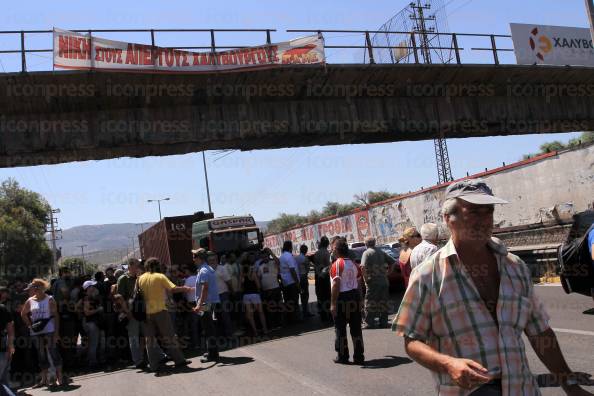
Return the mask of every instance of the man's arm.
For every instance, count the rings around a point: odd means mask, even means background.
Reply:
[[[340,289],[340,282],[341,282],[340,278],[336,278],[332,280],[331,293],[331,304],[330,311],[333,317],[336,317],[337,311],[337,302]]]
[[[593,243],[590,248],[591,252],[591,257],[594,262],[594,243]]]
[[[586,392],[577,385],[568,385],[567,382],[572,376],[572,372],[567,363],[562,353],[555,334],[551,328],[549,328],[543,332],[534,336],[526,334],[534,350],[541,361],[547,368],[558,380],[561,386],[568,395],[591,394]]]
[[[15,351],[14,341],[15,335],[14,326],[14,322],[12,321],[7,324],[6,330],[7,328],[7,348],[8,358],[10,359],[13,355]]]
[[[32,324],[31,320],[29,316],[30,312],[30,304],[29,300],[27,300],[21,311],[21,317],[25,325],[29,328]]]
[[[491,379],[487,373],[487,369],[473,360],[456,358],[440,353],[433,348],[422,341],[407,337],[405,337],[405,349],[408,355],[419,364],[434,372],[447,373],[457,385],[465,389],[470,389],[476,386],[487,382]]]
[[[208,292],[208,283],[206,282],[201,284],[202,286],[200,295],[197,302],[196,306],[193,310],[194,312],[198,312],[202,309],[202,305],[203,305],[207,298]]]

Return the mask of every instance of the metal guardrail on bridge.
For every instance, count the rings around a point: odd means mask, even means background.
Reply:
[[[324,48],[332,50],[349,49],[363,52],[355,55],[355,59],[363,59],[359,63],[398,63],[391,54],[396,50],[402,50],[411,55],[414,63],[427,63],[421,53],[424,49],[429,51],[442,50],[453,52],[452,63],[463,64],[462,54],[464,50],[477,51],[487,51],[491,53],[493,65],[501,64],[499,52],[512,52],[513,48],[501,48],[498,44],[497,39],[511,39],[511,35],[489,34],[455,33],[431,33],[437,37],[446,37],[451,45],[422,47],[420,33],[412,32],[360,30],[326,30],[314,29],[310,30],[290,29],[286,33],[317,33],[323,35],[326,43]],[[182,46],[168,46],[162,48],[169,48],[189,50],[208,50],[212,52],[225,49],[244,48],[251,45],[217,45],[216,34],[224,32],[229,33],[265,33],[265,43],[269,44],[272,42],[271,35],[277,29],[95,29],[81,30],[71,30],[92,36],[97,33],[147,33],[150,37],[150,45],[156,46],[156,33],[206,33],[210,35],[210,45]],[[32,49],[27,44],[27,38],[33,35],[51,35],[53,30],[13,30],[11,31],[0,31],[0,39],[7,36],[14,36],[20,40],[20,49],[0,49],[0,55],[15,54],[20,54],[20,72],[27,72],[27,54],[52,53],[52,48],[46,48]],[[371,34],[399,35],[407,38],[406,42],[411,45],[373,45]],[[472,38],[484,40],[489,44],[482,46],[466,48],[460,45],[461,38]],[[330,43],[346,36],[362,41],[362,44],[336,44]],[[391,58],[387,60],[379,59],[374,51],[387,50]],[[338,36],[332,36],[332,34],[343,34]]]

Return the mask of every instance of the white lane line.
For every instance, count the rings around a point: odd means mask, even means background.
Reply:
[[[594,332],[592,331],[575,330],[571,329],[555,328],[552,329],[556,332],[583,335],[594,336]]]

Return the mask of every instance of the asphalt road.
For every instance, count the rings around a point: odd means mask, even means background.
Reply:
[[[435,393],[431,376],[428,371],[409,359],[403,349],[403,340],[387,329],[364,331],[366,363],[365,367],[337,365],[330,360],[334,357],[332,328],[321,328],[316,317],[308,322],[286,330],[268,340],[223,352],[221,362],[217,364],[202,364],[196,357],[188,368],[182,371],[168,373],[159,377],[133,369],[126,369],[108,373],[104,372],[75,377],[71,386],[65,392],[75,395],[153,395],[179,394],[299,395],[310,394],[337,395],[430,395]],[[560,287],[550,286],[537,286],[536,291],[549,311],[552,327],[556,330],[559,341],[572,370],[594,374],[594,315],[586,315],[581,312],[594,306],[592,300],[584,296],[566,295]],[[546,379],[547,372],[527,343],[530,364],[533,372],[541,379]],[[560,388],[553,386],[541,387],[543,395],[563,395]],[[49,394],[48,390],[27,390],[27,394],[38,395]],[[585,388],[594,393],[594,380]]]

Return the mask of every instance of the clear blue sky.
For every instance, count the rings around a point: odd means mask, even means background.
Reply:
[[[408,191],[435,184],[436,174],[432,141],[303,148],[234,153],[220,160],[212,153],[207,153],[213,208],[216,215],[252,213],[258,220],[269,220],[280,212],[301,213],[321,208],[327,200],[350,201],[355,193],[370,190]],[[69,29],[105,28],[274,28],[280,31],[273,34],[273,42],[297,36],[285,33],[284,29],[375,29],[406,4],[409,0],[375,0],[371,2],[347,0],[287,2],[260,0],[202,2],[182,0],[170,1],[124,1],[103,0],[99,2],[52,2],[38,1],[14,2],[0,14],[1,30],[49,29],[53,26]],[[194,154],[154,158],[92,161],[46,166],[0,169],[0,181],[12,176],[24,186],[45,196],[52,206],[60,208],[59,222],[62,228],[90,224],[155,221],[158,217],[156,205],[146,203],[146,199],[172,197],[162,205],[163,216],[181,215],[207,209],[201,154]],[[509,34],[509,22],[587,27],[583,0],[548,1],[486,0],[452,0],[448,5],[450,31],[460,32]],[[557,139],[565,141],[577,134],[551,134],[508,137],[453,139],[448,141],[454,178],[521,159],[522,154],[537,151],[541,143]],[[31,69],[43,69],[51,65],[48,54],[27,59]],[[145,36],[121,34],[103,36],[124,41],[147,42]],[[225,40],[260,44],[264,38],[227,36]],[[328,61],[353,61],[355,54],[334,52]],[[5,71],[15,70],[19,59],[0,56]],[[50,39],[48,35],[33,42],[36,48],[50,48]],[[0,48],[15,47],[14,41],[0,37]],[[158,37],[158,44],[164,45],[173,42],[173,36]]]

